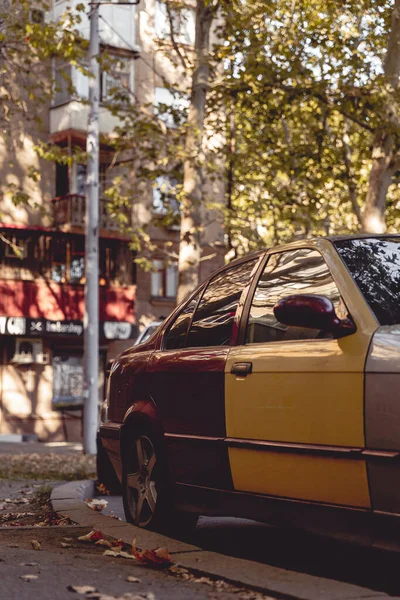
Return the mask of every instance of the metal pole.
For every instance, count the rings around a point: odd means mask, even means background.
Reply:
[[[90,42],[89,49],[91,77],[89,79],[89,103],[90,107],[87,140],[87,163],[86,215],[85,230],[86,235],[85,250],[85,303],[84,326],[84,366],[85,388],[84,411],[84,453],[89,454],[96,454],[96,435],[98,424],[98,415],[99,393],[98,389],[99,375],[99,285],[98,281],[99,261],[99,125],[99,92],[100,74],[98,58],[99,54],[99,9],[97,1],[90,4]]]

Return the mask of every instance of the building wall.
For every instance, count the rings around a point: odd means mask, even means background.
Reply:
[[[80,440],[82,436],[82,406],[55,408],[54,401],[56,373],[60,362],[76,357],[81,360],[83,351],[82,335],[60,330],[69,323],[82,322],[84,306],[83,281],[78,284],[51,281],[51,271],[38,271],[35,251],[30,265],[0,262],[0,433],[33,433],[43,440]],[[38,234],[38,228],[43,228],[44,233],[56,236],[65,234],[83,236],[83,223],[54,222],[52,210],[61,215],[61,206],[50,203],[56,194],[56,170],[54,164],[38,158],[34,150],[35,145],[50,139],[67,149],[76,143],[85,149],[88,107],[76,99],[51,105],[37,102],[33,108],[41,117],[42,124],[38,127],[32,119],[15,119],[10,124],[10,134],[6,139],[0,138],[0,233],[9,235],[13,227],[31,239]],[[132,80],[136,97],[151,110],[155,97],[155,89],[164,87],[164,79],[185,89],[189,83],[167,38],[157,39],[157,23],[155,17],[155,0],[142,0],[137,7],[110,6],[101,8],[101,14],[112,27],[102,24],[102,39],[119,53],[132,59]],[[175,307],[175,297],[152,296],[152,272],[131,265],[126,245],[125,252],[120,255],[119,262],[126,267],[120,281],[105,282],[100,291],[100,320],[111,323],[108,339],[103,327],[101,337],[100,370],[103,374],[105,364],[134,340],[125,337],[126,325],[132,326],[131,333],[153,321],[167,316]],[[165,244],[177,254],[180,232],[175,228],[156,227],[152,222],[154,218],[152,184],[144,184],[132,200],[134,223],[146,227],[152,243],[161,251],[155,257],[165,256],[162,251]],[[223,232],[220,213],[206,206],[206,225],[202,237],[205,260],[201,262],[200,277],[202,280],[223,263]],[[29,341],[40,340],[43,347],[44,362],[17,363],[15,359],[17,344],[25,338]],[[204,193],[210,203],[223,202],[224,191],[221,182],[209,179],[205,185]],[[118,121],[103,106],[100,111],[100,129],[103,134],[110,134]],[[30,197],[30,204],[14,206],[6,184],[13,184],[15,189],[23,189]],[[52,333],[18,332],[18,318],[22,319],[26,327],[52,327]],[[84,99],[87,93],[87,80],[75,71],[73,77]],[[72,193],[77,193],[77,165],[67,171]],[[53,16],[57,19],[67,2],[62,0],[55,5]],[[111,161],[112,153],[105,144],[102,150],[102,161]],[[36,182],[28,176],[33,167],[40,174]],[[118,231],[101,230],[103,236],[119,236]],[[80,28],[88,37],[88,20],[84,19]],[[99,401],[103,395],[103,381],[99,385]],[[140,48],[140,57],[134,61],[134,51]],[[122,234],[121,242],[126,244],[127,240]]]

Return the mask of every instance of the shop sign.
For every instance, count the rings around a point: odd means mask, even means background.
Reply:
[[[25,335],[38,336],[56,336],[61,335],[76,336],[80,337],[83,333],[83,322],[78,320],[62,320],[54,321],[43,319],[36,319],[21,317],[10,317],[0,316],[0,335],[10,335],[21,336]],[[137,334],[137,330],[136,326],[128,322],[122,322],[106,321],[100,323],[100,336],[110,340],[122,340],[135,338]]]
[[[135,337],[136,329],[131,323],[127,322],[121,322],[105,321],[103,324],[104,337],[107,339],[118,339],[122,340],[129,339]]]
[[[26,335],[26,319],[23,317],[10,317],[0,316],[0,335]]]

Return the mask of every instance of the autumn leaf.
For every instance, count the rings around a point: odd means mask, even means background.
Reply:
[[[98,512],[101,512],[108,504],[109,503],[105,500],[92,499],[88,500],[85,500],[86,505],[90,508]]]
[[[106,487],[104,483],[97,483],[96,486],[96,490],[99,495],[110,495],[110,492]]]
[[[109,548],[113,547],[112,546],[112,543],[107,540],[103,538],[104,539],[100,539],[95,542],[95,545],[99,545],[106,546]]]
[[[96,588],[92,586],[86,585],[78,586],[70,585],[66,588],[70,591],[80,594],[88,594],[97,592]]]
[[[132,553],[135,558],[143,565],[155,568],[166,568],[171,566],[172,560],[167,548],[163,547],[158,547],[154,549],[150,550],[146,550],[138,551],[136,547],[136,538],[134,538],[132,544]]]
[[[38,579],[38,575],[30,574],[25,574],[20,576],[21,579],[27,582]]]
[[[78,537],[79,542],[80,541],[86,541],[95,543],[99,540],[103,539],[104,537],[101,531],[93,530],[92,531],[85,535]]]
[[[41,547],[41,543],[37,540],[35,539],[31,539],[30,542],[31,546],[34,550],[39,551]]]
[[[106,556],[110,556],[116,558],[124,558],[128,559],[135,560],[135,557],[127,552],[121,550],[117,548],[115,549],[109,549],[104,551],[103,555]]]

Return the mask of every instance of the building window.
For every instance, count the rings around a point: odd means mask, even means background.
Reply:
[[[190,45],[194,45],[195,35],[195,10],[189,7],[177,8],[171,6],[169,10],[171,16],[173,33],[175,41],[182,44]],[[156,0],[155,9],[155,32],[157,37],[164,39],[171,39],[171,26],[166,4],[167,3],[160,0]]]
[[[177,262],[169,264],[162,260],[153,260],[153,270],[151,274],[151,296],[155,298],[174,298],[176,297],[178,282],[178,266]]]
[[[187,98],[173,93],[167,87],[155,87],[154,92],[154,110],[159,119],[163,121],[168,127],[174,127],[178,126],[186,119],[189,103]]]
[[[64,64],[56,63],[54,70],[54,89],[53,104],[56,106],[70,101],[72,94],[72,68],[71,64]]]
[[[131,59],[118,57],[115,60],[108,71],[103,72],[101,84],[101,100],[106,101],[115,99],[116,95],[121,100],[121,93],[124,95],[123,99],[129,101],[131,95],[130,93],[133,88],[133,83],[132,79],[133,75],[132,63]]]
[[[8,242],[4,242],[4,254],[5,258],[14,258],[22,260],[26,258],[28,254],[27,241],[26,239],[19,238],[15,236],[5,236]]]
[[[68,165],[56,163],[56,197],[61,197],[67,195],[69,192],[69,170]]]
[[[156,182],[153,191],[153,212],[159,215],[165,215],[169,213],[176,215],[178,215],[180,211],[179,203],[176,197],[176,192],[177,180],[166,176],[161,176],[156,179]]]
[[[67,283],[80,284],[84,283],[84,240],[83,235],[67,241],[62,238],[52,238],[51,243],[51,279],[58,283]]]

